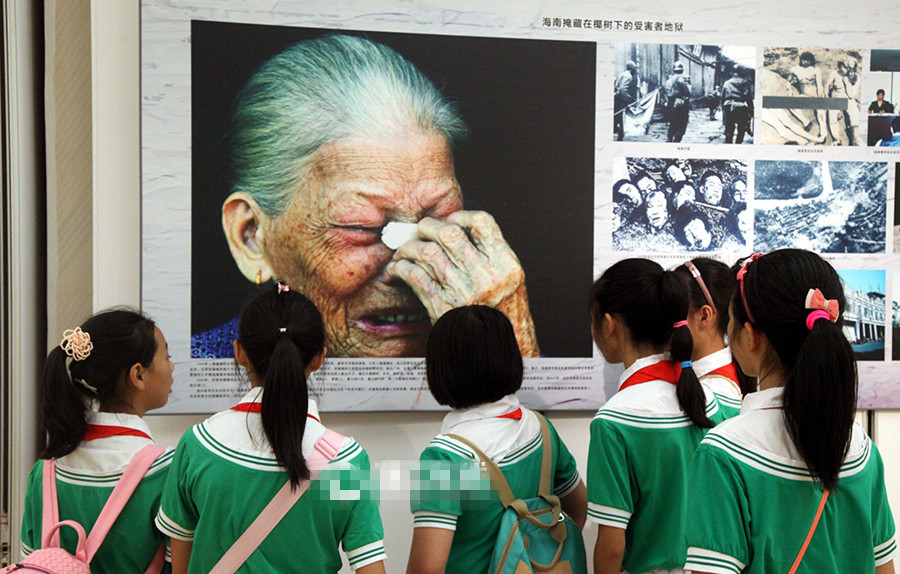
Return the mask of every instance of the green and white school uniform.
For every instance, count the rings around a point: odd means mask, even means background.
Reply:
[[[262,428],[259,406],[264,399],[262,387],[253,388],[234,408],[216,414],[185,433],[178,445],[156,522],[161,531],[175,539],[193,542],[189,573],[205,573],[209,571],[253,521],[287,480],[287,475],[277,461]],[[238,572],[275,572],[336,573],[342,565],[338,549],[341,544],[353,570],[384,559],[383,532],[376,494],[368,481],[370,466],[367,454],[354,439],[346,437],[336,457],[247,560]],[[316,442],[324,433],[315,402],[310,398],[308,416],[302,443],[303,456],[310,456]]]
[[[822,496],[822,487],[811,478],[786,429],[782,409],[783,387],[755,392],[745,397],[741,415],[715,428],[704,438],[695,455],[690,492],[691,511],[687,526],[688,555],[685,569],[719,574],[788,572],[809,531]],[[897,552],[895,529],[885,490],[882,460],[874,444],[858,424],[854,424],[849,450],[843,463],[836,489],[827,498],[821,517],[797,573],[872,573],[876,567],[893,559]]]
[[[135,454],[145,446],[153,444],[149,428],[141,417],[130,414],[91,412],[88,419],[89,425],[85,438],[74,451],[58,459],[56,463],[57,494],[60,520],[75,520],[89,533],[113,489]],[[91,563],[91,572],[119,574],[126,572],[144,572],[164,539],[153,523],[174,451],[169,449],[159,457],[147,472],[113,525]],[[21,538],[23,557],[41,547],[43,495],[42,478],[44,460],[38,460],[32,468],[28,478]],[[78,536],[72,528],[60,529],[60,540],[63,548],[74,555]],[[163,572],[170,571],[168,561]]]
[[[680,366],[663,353],[639,359],[621,375],[619,390],[597,413],[591,423],[587,486],[588,518],[601,525],[625,529],[626,545],[623,568],[631,573],[642,573],[657,569],[680,569],[684,563],[687,549],[683,541],[690,462],[694,451],[706,432],[692,423],[678,403],[675,383],[680,373]],[[725,416],[712,392],[706,390],[706,415],[715,422],[723,420]]]
[[[742,395],[736,369],[730,349],[726,347],[720,350],[705,356],[693,362],[693,369],[699,380],[706,388],[714,393],[721,409],[726,415],[726,419],[739,414],[742,400]]]
[[[475,444],[500,467],[515,496],[522,498],[535,497],[538,491],[542,454],[542,442],[540,424],[535,414],[522,406],[514,395],[509,395],[498,401],[453,411],[444,418],[440,434],[431,441],[420,457],[420,466],[411,495],[411,508],[414,515],[414,528],[428,527],[455,530],[446,571],[451,573],[477,574],[487,572],[504,508],[492,491],[484,474],[480,474],[476,456],[469,447],[445,435],[455,434]],[[581,483],[575,461],[550,423],[552,450],[552,492],[563,498]]]

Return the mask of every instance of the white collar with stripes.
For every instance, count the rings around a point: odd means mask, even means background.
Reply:
[[[263,399],[264,387],[259,386],[251,388],[249,392],[244,395],[238,404],[261,403]],[[321,421],[316,402],[313,398],[308,398],[308,416],[315,419],[317,421]]]
[[[714,370],[730,364],[733,360],[730,348],[726,347],[722,349],[714,352],[699,359],[692,361],[692,366],[694,371],[698,378]]]

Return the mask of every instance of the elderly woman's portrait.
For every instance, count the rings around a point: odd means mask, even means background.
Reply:
[[[523,357],[590,357],[590,327],[583,321],[583,287],[592,277],[595,47],[587,43],[352,32],[196,21],[192,23],[192,357],[230,357],[240,305],[262,285],[277,281],[308,296],[324,315],[328,355],[334,357],[422,357],[431,325],[448,309],[473,304],[493,306],[510,318]]]

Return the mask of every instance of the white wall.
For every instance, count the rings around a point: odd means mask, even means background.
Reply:
[[[94,30],[94,116],[95,230],[94,303],[96,309],[116,304],[140,305],[140,281],[139,64],[139,3],[94,0],[92,7]],[[442,415],[437,413],[329,413],[324,416],[327,424],[339,432],[356,437],[367,450],[373,462],[416,459],[420,451],[439,430]],[[386,532],[387,572],[404,571],[412,528],[407,502],[387,501],[381,507]],[[888,438],[900,434],[900,413],[878,413],[877,437],[885,459],[889,492],[896,520],[900,520],[900,443]],[[561,436],[576,458],[581,472],[585,473],[588,447],[588,427],[593,413],[553,413],[551,417]],[[158,442],[173,446],[186,428],[204,418],[187,416],[148,416],[148,421]],[[596,529],[591,526],[585,534],[586,543],[592,547]]]

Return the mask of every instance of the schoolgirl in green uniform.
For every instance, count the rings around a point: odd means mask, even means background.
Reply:
[[[448,310],[433,326],[426,345],[426,372],[430,390],[438,403],[454,408],[443,420],[441,433],[431,441],[420,457],[420,479],[411,493],[414,531],[407,572],[411,574],[439,572],[470,574],[487,574],[504,510],[499,500],[490,496],[489,488],[478,489],[478,457],[467,445],[449,435],[456,435],[475,445],[499,467],[516,497],[524,499],[538,495],[543,450],[540,424],[534,412],[521,405],[515,395],[522,383],[523,363],[512,325],[502,312],[487,306],[475,305]],[[553,427],[549,424],[552,447],[551,491],[560,497],[562,508],[581,527],[585,522],[585,490],[573,458]],[[467,480],[466,469],[474,469],[474,474]]]
[[[158,527],[171,537],[173,573],[208,573],[289,479],[294,488],[312,475],[306,461],[325,432],[314,400],[308,397],[308,376],[322,365],[325,354],[322,315],[305,296],[280,284],[254,298],[241,312],[237,339],[234,343],[236,361],[245,369],[252,388],[238,404],[189,429],[179,442],[156,521]],[[320,480],[315,480],[241,566],[237,572],[276,572],[337,573],[343,564],[338,550],[342,547],[351,568],[360,574],[384,574],[383,531],[376,498],[366,486],[370,467],[367,454],[354,439],[346,437]]]
[[[56,458],[57,495],[60,520],[75,520],[89,533],[111,492],[134,455],[145,446],[153,444],[149,428],[142,418],[145,412],[165,405],[172,387],[174,366],[169,357],[166,339],[152,320],[131,310],[113,309],[96,314],[75,329],[66,331],[60,345],[48,354],[42,376],[42,427],[47,439],[40,459]],[[146,571],[165,538],[153,525],[173,451],[169,450],[160,456],[147,472],[121,512],[91,562],[91,572],[115,574]],[[28,479],[21,537],[23,556],[41,547],[43,490],[42,485],[43,459],[33,466]],[[62,528],[60,532],[61,546],[74,555],[78,537],[73,529]]]
[[[735,287],[734,274],[728,265],[715,259],[702,257],[689,260],[674,269],[686,279],[689,296],[689,311],[687,319],[694,343],[692,355],[693,370],[702,383],[715,394],[721,408],[733,415],[739,412],[743,393],[755,391],[755,381],[740,372],[726,343],[726,336],[729,316],[728,310]]]
[[[787,249],[748,258],[738,272],[729,328],[730,346],[743,371],[759,379],[759,391],[745,397],[740,415],[714,428],[698,447],[693,464],[687,535],[689,547],[685,569],[691,572],[721,574],[785,572],[810,573],[894,573],[893,559],[897,551],[895,529],[885,490],[883,465],[877,448],[855,420],[857,375],[854,353],[843,332],[843,315],[847,305],[838,273],[818,255],[807,251]]]
[[[689,301],[687,283],[679,273],[664,270],[657,263],[644,259],[625,259],[608,268],[593,285],[589,298],[594,342],[607,362],[625,364],[618,391],[597,413],[591,424],[587,488],[588,518],[599,525],[593,565],[597,574],[618,574],[622,569],[634,574],[649,572],[679,572],[685,560],[684,527],[691,455],[708,429],[726,416],[713,394],[702,386],[692,368],[693,339],[687,324]]]

